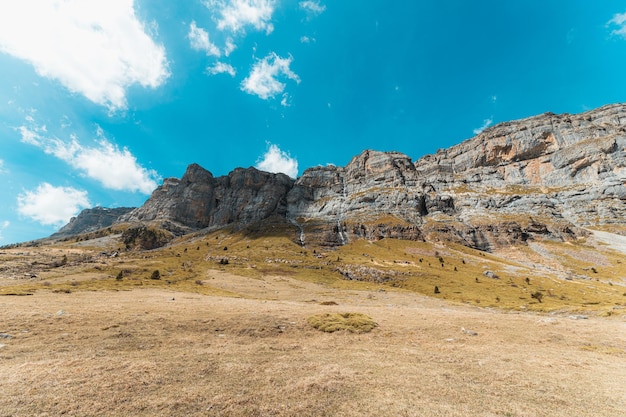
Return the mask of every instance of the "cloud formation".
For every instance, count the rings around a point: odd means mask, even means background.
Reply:
[[[213,65],[214,66],[207,67],[207,72],[212,75],[218,75],[216,74],[226,73],[232,76],[233,78],[236,74],[236,69],[229,64],[218,62]]]
[[[3,231],[9,227],[10,225],[10,223],[7,219],[0,224],[0,240],[1,242],[4,238],[3,237]]]
[[[296,178],[298,173],[298,163],[296,159],[291,157],[289,154],[283,151],[275,144],[270,144],[270,145],[266,153],[257,161],[256,168],[267,172],[278,173],[283,173],[292,178]]]
[[[253,67],[249,76],[242,81],[241,85],[241,89],[249,94],[254,94],[262,99],[266,100],[280,94],[285,90],[286,84],[280,81],[279,78],[292,80],[299,84],[300,78],[289,68],[293,59],[290,55],[288,58],[281,58],[273,52],[263,59],[256,62]]]
[[[20,0],[2,8],[0,15],[0,51],[29,62],[41,76],[57,80],[70,91],[80,93],[93,102],[107,107],[111,110],[124,109],[127,105],[126,90],[129,86],[138,84],[144,87],[157,88],[169,77],[164,47],[155,43],[145,31],[135,14],[132,0],[91,1],[77,0],[54,1],[46,0]]]
[[[18,212],[22,215],[38,222],[44,225],[54,225],[59,226],[64,224],[79,213],[81,209],[90,207],[91,205],[87,197],[87,192],[70,187],[55,187],[48,183],[44,182],[38,186],[36,190],[22,192],[17,198]]]
[[[626,12],[621,14],[615,14],[611,20],[607,23],[607,27],[618,26],[617,29],[612,30],[611,34],[622,37],[626,39]]]
[[[276,0],[240,0],[220,1],[212,0],[205,3],[211,9],[217,8],[219,16],[217,20],[217,28],[220,30],[229,30],[233,32],[242,32],[248,26],[252,26],[257,30],[264,31],[268,34],[272,32],[274,28],[271,22],[271,18],[275,8]]]
[[[476,136],[477,135],[481,133],[487,128],[493,124],[493,120],[492,118],[488,118],[483,121],[483,125],[478,128],[474,129],[473,132]]]
[[[218,47],[209,40],[209,34],[204,29],[197,27],[196,22],[192,21],[190,25],[189,30],[188,37],[190,41],[190,45],[193,49],[203,51],[208,55],[211,55],[219,57],[221,53]]]
[[[299,2],[299,7],[304,10],[308,13],[315,15],[318,15],[324,12],[326,8],[326,6],[319,3],[319,1],[303,1]]]
[[[96,147],[90,147],[80,144],[77,137],[72,135],[67,142],[57,138],[44,136],[46,129],[41,127],[29,128],[21,126],[19,130],[22,136],[22,142],[39,147],[46,153],[55,156],[81,172],[86,176],[99,182],[106,188],[123,191],[138,192],[149,194],[156,188],[160,179],[156,171],[147,169],[140,165],[134,155],[126,148],[121,149],[107,140],[102,131],[98,129],[97,134]]]

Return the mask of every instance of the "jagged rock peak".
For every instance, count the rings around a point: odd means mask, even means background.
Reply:
[[[164,181],[163,185],[157,188],[143,206],[120,218],[120,222],[143,222],[166,221],[165,227],[173,232],[178,233],[210,227],[221,227],[229,225],[241,226],[262,220],[274,214],[284,215],[286,209],[285,197],[294,181],[284,174],[276,174],[260,171],[255,168],[238,168],[230,172],[227,176],[215,177],[208,171],[197,164],[190,164],[181,180],[169,179]]]
[[[187,168],[181,180],[183,182],[189,183],[198,182],[206,182],[210,181],[213,177],[212,173],[196,163],[191,163]]]

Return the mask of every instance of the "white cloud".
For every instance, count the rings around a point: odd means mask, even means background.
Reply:
[[[219,30],[229,30],[235,32],[240,32],[247,26],[251,26],[258,30],[264,31],[268,34],[272,32],[274,28],[271,22],[271,18],[275,8],[275,0],[231,0],[227,3],[224,1],[206,1],[207,7],[212,8],[216,7],[219,8],[219,17],[217,21],[217,26]]]
[[[228,57],[236,48],[236,46],[232,38],[230,37],[226,39],[226,43],[224,49],[224,55]]]
[[[276,145],[272,144],[271,143],[267,151],[257,163],[256,166],[259,170],[275,173],[283,173],[292,178],[296,178],[298,173],[298,163],[296,159],[291,157],[289,154],[283,151]]]
[[[135,84],[152,88],[160,86],[169,76],[164,47],[155,43],[145,31],[135,14],[132,0],[89,1],[79,0],[19,0],[3,6],[0,15],[0,51],[26,61],[33,65],[39,75],[57,80],[72,92],[80,93],[95,103],[106,106],[111,110],[126,108],[126,88]]]
[[[210,74],[214,75],[223,73],[227,73],[233,77],[236,75],[236,70],[231,65],[224,63],[220,62],[216,62],[213,66],[209,67],[207,67],[207,72]]]
[[[304,10],[311,14],[318,15],[324,12],[326,8],[326,6],[319,3],[319,1],[302,1],[299,3],[299,7]]]
[[[65,142],[59,139],[43,136],[40,128],[30,129],[22,125],[19,129],[22,135],[22,141],[41,148],[45,153],[53,155],[67,163],[74,168],[80,171],[86,176],[99,182],[105,187],[109,189],[144,193],[149,194],[156,188],[160,179],[156,171],[147,169],[138,164],[135,156],[126,148],[121,149],[108,141],[100,129],[97,133],[97,147],[82,146],[75,135],[70,135],[70,141]]]
[[[241,89],[250,94],[254,94],[263,99],[273,98],[275,95],[283,93],[286,86],[283,82],[279,81],[278,77],[289,79],[299,83],[300,81],[299,77],[289,68],[292,61],[292,57],[282,58],[272,52],[271,54],[255,63],[249,76],[241,82]]]
[[[614,35],[620,36],[626,39],[626,12],[621,14],[615,14],[611,20],[607,23],[607,27],[615,25],[619,27],[611,32],[613,36]]]
[[[4,238],[3,237],[3,231],[9,227],[10,226],[10,222],[6,220],[0,224],[0,240],[1,242]]]
[[[300,42],[303,43],[312,43],[316,42],[316,39],[305,35],[300,37]]]
[[[476,136],[477,135],[481,133],[493,123],[493,119],[492,118],[488,118],[483,121],[483,125],[480,127],[473,130],[473,132]]]
[[[71,187],[56,187],[44,182],[38,186],[35,191],[26,191],[17,197],[18,210],[19,214],[30,218],[44,225],[62,225],[68,222],[72,217],[77,215],[82,208],[87,208],[91,205],[87,197],[87,192],[82,190],[78,190]]]
[[[4,166],[4,160],[0,159],[0,174],[3,174],[7,172]]]
[[[219,57],[221,54],[219,48],[209,40],[209,34],[204,29],[197,27],[196,22],[192,21],[190,25],[189,30],[188,37],[190,41],[190,45],[193,49],[198,50],[204,51],[207,55],[211,55]]]

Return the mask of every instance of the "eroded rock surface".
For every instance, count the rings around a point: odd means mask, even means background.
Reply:
[[[120,222],[160,222],[163,227],[177,234],[205,228],[217,228],[232,225],[238,228],[254,225],[256,231],[262,232],[264,221],[275,225],[281,218],[296,242],[341,245],[358,238],[374,240],[386,237],[413,240],[451,241],[482,250],[539,239],[571,240],[587,234],[583,227],[623,223],[626,213],[626,105],[617,104],[576,115],[549,113],[521,120],[499,124],[460,144],[414,161],[402,153],[367,150],[356,156],[344,167],[329,166],[309,168],[295,181],[282,174],[271,174],[251,168],[235,170],[223,177],[214,177],[210,172],[195,164],[190,165],[181,179],[167,178],[143,206],[119,217]]]

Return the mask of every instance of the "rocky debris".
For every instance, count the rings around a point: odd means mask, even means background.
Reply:
[[[492,279],[499,279],[499,276],[492,271],[488,270],[486,271],[484,271],[483,274],[485,276]]]
[[[148,227],[143,225],[128,228],[124,231],[121,238],[127,249],[134,249],[149,250],[164,246],[167,243],[174,237],[172,233],[162,229],[152,227]]]
[[[548,113],[491,127],[475,137],[414,161],[402,153],[367,150],[356,156],[344,167],[329,166],[308,168],[296,181],[284,175],[263,172],[254,168],[236,169],[226,176],[218,177],[196,164],[190,165],[181,179],[167,178],[143,206],[120,216],[118,222],[152,224],[178,235],[206,228],[210,230],[225,227],[257,233],[290,233],[295,243],[339,246],[356,239],[374,240],[390,238],[420,241],[451,242],[486,251],[515,244],[527,244],[535,240],[571,241],[588,235],[585,227],[602,225],[621,224],[626,215],[626,105],[615,104],[577,115]]]
[[[479,334],[476,332],[468,329],[462,328],[461,329],[462,333],[466,334],[470,336],[476,336]]]
[[[388,271],[380,270],[375,268],[358,265],[353,265],[345,264],[336,270],[347,280],[365,281],[368,282],[382,283],[395,281],[400,273],[394,271]]]

